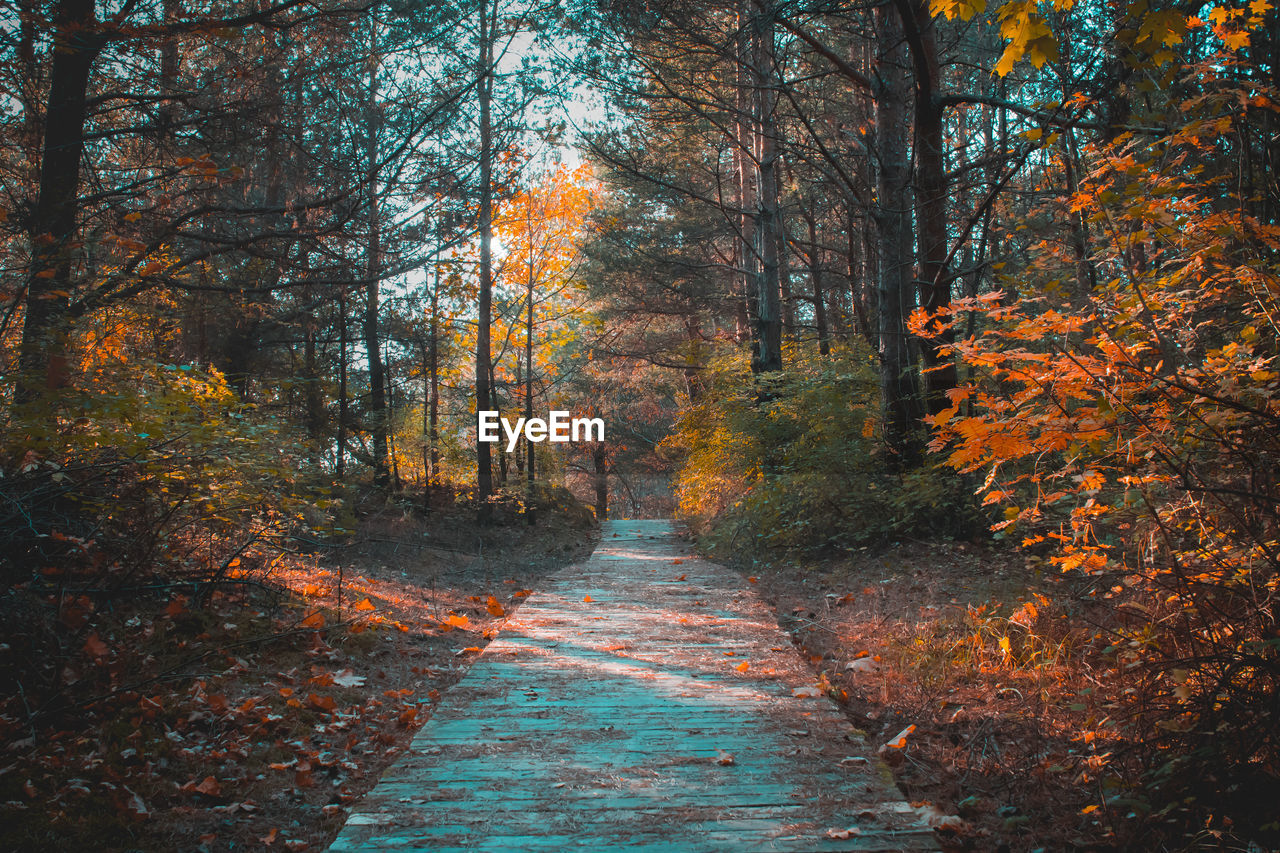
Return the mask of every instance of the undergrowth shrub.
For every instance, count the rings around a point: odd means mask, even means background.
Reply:
[[[961,478],[939,466],[898,471],[884,444],[878,410],[878,388],[873,362],[863,350],[850,350],[823,357],[796,353],[788,369],[767,377],[752,377],[744,354],[729,353],[712,362],[704,393],[687,407],[666,447],[684,453],[676,489],[679,513],[716,548],[739,552],[763,549],[810,551],[850,549],[903,537],[954,537],[970,535],[984,524]]]
[[[103,667],[106,629],[116,611],[159,612],[178,595],[198,608],[217,592],[252,587],[266,592],[272,568],[298,537],[332,530],[331,516],[343,503],[311,472],[304,443],[279,418],[239,401],[219,372],[138,359],[99,359],[74,385],[35,405],[11,406],[0,454],[0,619],[8,628],[0,654],[0,681],[15,686],[23,711],[7,722],[27,724],[39,716],[70,711],[94,693],[106,694],[129,667]]]
[[[935,446],[957,470],[984,477],[985,501],[1005,511],[999,526],[1068,574],[1094,579],[1096,595],[1113,605],[1113,616],[1097,633],[1105,648],[1109,716],[1124,722],[1128,748],[1112,757],[1116,800],[1153,816],[1152,826],[1176,838],[1192,825],[1221,837],[1274,846],[1280,837],[1280,565],[1280,363],[1275,334],[1280,308],[1280,267],[1275,254],[1280,228],[1251,214],[1245,199],[1232,198],[1209,140],[1225,118],[1258,107],[1224,78],[1220,94],[1183,104],[1184,128],[1168,139],[1120,140],[1084,150],[1091,169],[1068,204],[1096,230],[1090,265],[1098,284],[1074,286],[1079,260],[1042,243],[1018,278],[1018,301],[997,295],[958,302],[949,320],[980,318],[979,333],[947,348],[968,363],[976,381],[954,392],[952,407],[931,419],[937,431]]]

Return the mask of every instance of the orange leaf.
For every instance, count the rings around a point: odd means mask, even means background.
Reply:
[[[186,599],[184,596],[177,596],[169,602],[165,609],[165,615],[171,618],[175,617],[187,612]]]
[[[332,697],[313,693],[308,695],[307,704],[314,709],[329,712],[333,712],[336,708],[336,702]]]
[[[101,658],[107,655],[109,651],[109,647],[101,640],[96,632],[89,636],[84,645],[84,650],[95,658]]]
[[[313,628],[320,628],[325,626],[325,619],[323,613],[318,610],[312,610],[301,622],[302,627]]]
[[[376,609],[368,597],[366,597],[355,605],[354,608],[357,611],[372,611]]]
[[[487,602],[487,609],[491,616],[502,617],[506,615],[505,609],[495,596],[489,594]]]
[[[676,581],[684,581],[686,578],[686,576],[687,575],[683,574],[676,578]]]
[[[454,628],[465,629],[470,628],[470,623],[469,618],[465,615],[451,613],[444,622],[448,626],[447,630]]]
[[[589,595],[585,596],[584,595],[583,601],[588,603],[593,602],[594,599]]]
[[[199,783],[193,786],[193,790],[199,793],[211,796],[221,796],[221,791],[220,784],[214,776],[210,775]]]
[[[406,727],[412,726],[415,722],[419,710],[415,707],[406,707],[398,717],[398,722],[401,726]]]
[[[748,582],[754,584],[758,582],[758,578],[754,576],[751,576],[747,578]]]
[[[749,662],[745,661],[735,667],[737,671],[745,673],[749,667]]]

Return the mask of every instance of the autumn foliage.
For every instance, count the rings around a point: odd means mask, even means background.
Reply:
[[[1082,155],[1089,168],[1075,193],[1050,201],[1048,214],[1080,214],[1091,234],[1091,252],[1083,260],[1048,238],[1032,247],[1032,262],[1000,291],[960,301],[945,314],[957,330],[976,319],[977,331],[947,346],[972,372],[974,381],[950,394],[951,406],[928,420],[935,429],[932,445],[956,470],[977,476],[984,502],[1004,511],[995,528],[1065,572],[1094,578],[1094,595],[1115,604],[1114,616],[1098,633],[1109,671],[1110,715],[1144,756],[1145,772],[1117,771],[1129,784],[1113,796],[1135,796],[1175,815],[1188,808],[1255,821],[1250,831],[1273,835],[1280,829],[1265,816],[1280,764],[1280,621],[1280,490],[1276,466],[1280,445],[1280,369],[1276,344],[1280,270],[1274,252],[1280,229],[1259,215],[1257,199],[1240,193],[1237,174],[1218,157],[1218,140],[1277,117],[1273,93],[1234,84],[1229,69],[1198,69],[1207,92],[1177,104],[1185,123],[1158,139],[1128,135],[1091,146]]]

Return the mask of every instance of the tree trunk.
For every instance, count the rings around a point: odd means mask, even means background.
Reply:
[[[37,195],[31,217],[29,232],[33,248],[26,284],[27,296],[19,354],[19,372],[13,400],[20,405],[31,403],[65,384],[70,341],[69,316],[73,259],[77,251],[77,217],[81,162],[84,154],[87,90],[92,67],[100,49],[94,0],[61,0],[54,11],[54,46]],[[41,414],[52,418],[52,410]]]
[[[809,240],[809,265],[814,307],[814,316],[819,352],[823,356],[830,355],[830,339],[826,316],[826,308],[822,277],[821,256],[819,245],[815,214],[810,210],[806,215]]]
[[[608,500],[609,496],[608,477],[608,456],[606,446],[601,442],[595,444],[592,453],[594,467],[593,480],[595,492],[595,509],[598,522],[604,522],[608,517]]]
[[[951,283],[947,262],[948,252],[947,207],[949,200],[946,172],[943,112],[939,91],[941,81],[932,16],[925,0],[896,0],[911,52],[915,82],[915,119],[916,217],[918,226],[919,284],[920,306],[933,315],[951,305]],[[954,341],[954,334],[947,325],[921,341],[922,377],[926,410],[932,415],[950,406],[947,391],[956,388],[957,376],[954,360],[941,355],[941,349]]]
[[[323,453],[321,441],[324,428],[324,410],[320,371],[317,355],[317,323],[313,309],[309,308],[303,318],[304,328],[304,362],[306,423],[311,452],[318,459]],[[309,292],[304,298],[310,300]]]
[[[432,493],[438,484],[440,459],[438,426],[439,414],[439,327],[438,318],[440,277],[438,264],[435,275],[435,284],[431,298],[431,314],[429,325],[427,421],[427,431],[429,447],[429,463],[426,493],[426,502],[429,507]]]
[[[492,49],[488,3],[481,1],[479,28],[478,88],[480,151],[480,189],[479,234],[480,240],[479,285],[475,371],[477,412],[491,410],[491,309],[493,284],[492,261],[492,144],[491,111],[492,79],[491,71]],[[478,520],[483,525],[492,521],[491,497],[493,493],[493,478],[491,464],[491,444],[477,441],[477,486]]]
[[[348,323],[346,294],[344,289],[339,295],[338,307],[339,321],[339,378],[338,399],[339,405],[335,465],[336,478],[340,481],[344,478],[348,414]]]
[[[735,304],[735,340],[740,343],[753,338],[751,327],[756,314],[754,290],[757,264],[753,243],[755,228],[755,183],[754,162],[751,148],[755,139],[751,79],[751,46],[753,42],[749,0],[742,0],[738,12],[737,56],[735,96],[735,133],[733,159],[737,188],[738,215],[737,219],[738,233],[735,240],[735,281],[733,297]]]
[[[384,366],[382,358],[379,325],[379,309],[381,274],[381,227],[378,191],[378,141],[379,127],[378,80],[379,65],[376,49],[377,28],[371,23],[371,49],[374,59],[371,63],[367,108],[368,135],[366,145],[368,209],[368,224],[363,335],[369,371],[370,395],[368,419],[371,432],[375,489],[385,489],[391,484],[388,466],[388,424]]]
[[[779,154],[776,118],[777,91],[774,67],[775,47],[775,0],[755,0],[753,12],[753,90],[756,120],[755,139],[757,182],[755,245],[760,262],[756,281],[757,307],[755,356],[752,363],[753,372],[760,373],[778,370],[782,368],[779,246],[781,219],[779,214],[778,163]]]
[[[913,464],[916,455],[914,435],[921,415],[916,381],[908,343],[906,319],[915,305],[911,283],[912,253],[906,108],[910,93],[901,23],[894,9],[879,5],[875,15],[879,45],[878,74],[881,89],[876,98],[876,146],[880,157],[877,180],[879,204],[875,212],[879,238],[878,319],[878,340],[886,440],[900,464]]]
[[[528,240],[528,258],[526,296],[525,362],[526,368],[524,395],[524,415],[527,423],[533,416],[533,382],[534,370],[533,359],[534,317],[534,293],[535,275],[533,255],[534,246],[531,213],[531,209],[527,207],[530,217],[526,224]],[[536,523],[536,511],[533,506],[535,477],[535,443],[526,440],[524,449],[525,453],[526,500],[524,512],[528,525],[533,527]]]

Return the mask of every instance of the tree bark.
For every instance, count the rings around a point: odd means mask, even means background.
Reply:
[[[339,295],[338,305],[339,327],[339,378],[338,399],[339,407],[336,446],[335,467],[336,480],[342,481],[344,477],[348,416],[348,323],[346,294],[344,290]]]
[[[19,406],[31,403],[65,385],[70,339],[70,315],[73,261],[77,251],[77,218],[81,162],[84,154],[87,90],[93,64],[101,48],[93,0],[60,0],[54,12],[54,46],[37,194],[29,228],[33,249],[26,284],[26,305],[19,352],[19,370],[14,399]],[[52,410],[42,414],[52,418]]]
[[[892,8],[878,6],[875,13],[879,48],[877,63],[881,90],[876,97],[876,148],[879,159],[877,182],[879,204],[875,212],[879,239],[878,318],[878,339],[882,404],[885,415],[885,437],[899,464],[912,465],[917,455],[914,436],[921,416],[917,385],[908,342],[906,319],[915,305],[911,283],[912,253],[906,106],[910,96],[906,54],[899,17]]]
[[[480,190],[479,235],[480,239],[479,286],[475,372],[477,412],[491,409],[491,308],[493,283],[492,260],[492,173],[493,147],[491,117],[492,73],[492,47],[488,3],[481,1],[479,28],[478,86],[480,153]],[[478,520],[483,525],[492,521],[491,497],[493,493],[493,475],[491,463],[491,444],[477,441],[477,486]]]
[[[438,483],[440,458],[438,425],[439,415],[439,325],[438,320],[440,277],[438,264],[435,271],[435,285],[432,291],[429,326],[428,360],[427,371],[428,377],[426,427],[429,449],[427,483],[425,497],[429,508],[432,494]]]
[[[810,210],[806,215],[809,240],[809,265],[814,307],[814,316],[819,352],[823,356],[830,355],[830,337],[827,323],[825,298],[822,276],[822,258],[820,252],[815,214]]]
[[[368,419],[371,436],[374,472],[373,483],[376,489],[386,489],[390,484],[390,472],[388,466],[388,423],[384,365],[382,359],[379,323],[381,268],[381,236],[380,205],[378,195],[378,152],[379,119],[378,94],[377,27],[371,22],[370,45],[373,56],[368,87],[366,156],[367,164],[368,226],[365,278],[365,309],[363,323],[363,335],[369,371],[370,395]]]
[[[526,207],[527,211],[530,215],[526,223],[528,256],[526,298],[525,362],[526,368],[524,395],[525,399],[524,414],[527,423],[533,416],[533,378],[534,374],[533,355],[534,321],[534,288],[535,282],[533,226],[530,207]],[[526,440],[524,449],[526,454],[525,468],[526,486],[526,500],[524,512],[528,525],[533,527],[536,523],[536,512],[533,506],[535,477],[535,443]]]
[[[594,467],[593,480],[596,501],[595,506],[597,521],[602,522],[608,518],[609,489],[608,484],[608,456],[606,447],[602,442],[595,444],[592,453]]]
[[[753,243],[755,228],[755,181],[753,151],[755,131],[751,77],[751,46],[753,42],[751,25],[750,0],[742,0],[738,9],[737,60],[735,94],[735,134],[733,160],[737,184],[738,230],[735,241],[735,284],[733,298],[735,302],[735,339],[740,343],[753,338],[752,327],[756,313],[754,292],[757,263]]]
[[[918,228],[918,281],[920,304],[931,315],[951,306],[951,282],[947,264],[948,252],[947,207],[949,199],[946,169],[943,109],[939,91],[941,80],[933,22],[926,0],[895,0],[911,55],[915,82],[914,114],[915,118],[916,217]],[[951,327],[933,327],[933,333],[920,342],[922,377],[926,410],[932,415],[951,405],[946,393],[957,385],[955,361],[941,355],[941,349],[955,340]]]
[[[782,366],[779,246],[781,220],[779,212],[778,169],[779,150],[776,117],[777,92],[775,68],[775,22],[776,10],[774,0],[754,0],[752,31],[754,41],[752,61],[755,124],[756,176],[757,182],[755,246],[760,263],[756,280],[757,305],[756,332],[756,350],[752,364],[753,372],[762,373],[779,370]]]

